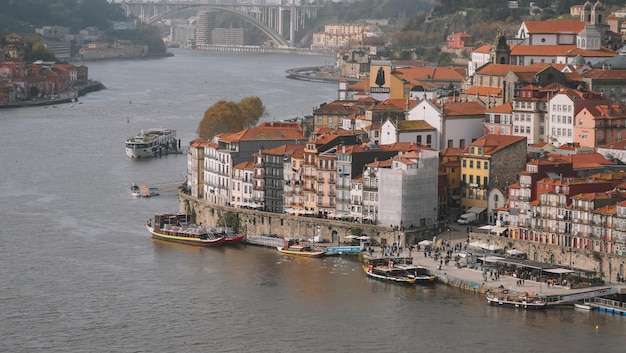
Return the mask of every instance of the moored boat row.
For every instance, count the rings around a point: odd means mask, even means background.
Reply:
[[[409,258],[373,258],[369,259],[367,265],[362,266],[365,273],[368,277],[383,281],[403,284],[432,283],[436,280],[436,276],[431,273],[425,267],[421,266],[413,265],[413,260],[410,256]]]
[[[547,306],[547,301],[542,297],[530,291],[520,292],[513,291],[502,287],[503,288],[490,289],[485,294],[489,304],[508,306],[527,309],[545,309]]]
[[[225,227],[208,227],[191,223],[189,215],[176,213],[158,213],[145,224],[154,239],[205,247],[211,247],[220,246],[224,244],[236,244],[241,242],[244,236],[235,234],[231,228]]]
[[[287,255],[291,255],[307,257],[312,257],[312,258],[324,256],[326,250],[320,249],[316,249],[309,245],[293,244],[289,245],[289,241],[285,246],[281,246],[277,247],[277,250],[282,253]]]

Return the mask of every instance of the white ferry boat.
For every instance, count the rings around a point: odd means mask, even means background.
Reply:
[[[126,140],[126,156],[130,158],[148,158],[163,154],[170,153],[176,151],[177,147],[176,131],[171,129],[153,128],[154,129],[143,130],[135,136]]]

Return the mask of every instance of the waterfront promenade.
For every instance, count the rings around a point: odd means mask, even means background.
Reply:
[[[45,106],[72,102],[78,99],[78,97],[86,95],[88,93],[104,89],[106,88],[101,82],[97,81],[88,80],[77,84],[70,90],[61,92],[54,97],[37,99],[38,100],[30,100],[14,102],[0,102],[0,108],[18,108],[22,107]]]
[[[487,272],[485,276],[482,270],[465,267],[457,267],[454,261],[450,260],[448,265],[428,256],[424,256],[424,251],[403,249],[399,257],[412,257],[414,265],[423,266],[438,277],[438,282],[457,287],[482,293],[501,286],[518,292],[531,291],[537,294],[557,300],[561,297],[566,297],[571,295],[599,291],[609,291],[613,288],[617,293],[626,294],[626,284],[606,283],[602,286],[571,289],[565,286],[549,285],[545,281],[545,276],[541,280],[525,280],[519,284],[519,278],[509,275],[491,276]],[[460,243],[465,244],[468,235],[465,231],[454,230],[440,234],[442,241],[449,241],[452,245]],[[374,251],[371,255],[363,252],[365,258],[382,256],[381,247],[374,247]],[[450,259],[454,259],[459,252],[454,252]]]

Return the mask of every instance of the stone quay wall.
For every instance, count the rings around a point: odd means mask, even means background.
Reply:
[[[196,223],[208,225],[216,224],[220,216],[230,211],[236,213],[241,221],[242,231],[251,236],[256,236],[264,234],[275,234],[279,237],[284,238],[307,240],[317,236],[325,243],[345,243],[350,239],[345,236],[353,235],[352,228],[359,228],[363,236],[368,236],[379,244],[392,244],[399,241],[402,245],[413,244],[425,239],[432,239],[435,230],[429,229],[416,229],[409,231],[394,230],[389,227],[340,221],[336,220],[280,214],[268,212],[217,205],[191,196],[184,193],[179,193],[179,212],[195,215]]]
[[[530,241],[514,239],[481,233],[473,232],[470,235],[470,242],[478,241],[499,246],[506,250],[511,249],[516,249],[526,252],[529,259],[546,263],[552,263],[559,266],[594,271],[608,282],[616,283],[620,268],[626,269],[626,257],[608,253],[595,252],[584,249],[569,248],[555,245],[531,242]]]

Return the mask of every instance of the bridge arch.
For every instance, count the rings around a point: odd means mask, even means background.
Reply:
[[[283,36],[261,21],[253,17],[238,11],[237,10],[219,6],[203,5],[197,6],[193,5],[189,6],[185,6],[161,13],[150,18],[145,22],[151,24],[163,19],[163,17],[176,14],[185,10],[196,8],[201,11],[205,9],[221,11],[230,13],[241,19],[242,19],[256,27],[274,41],[281,47],[289,47],[289,43]]]

